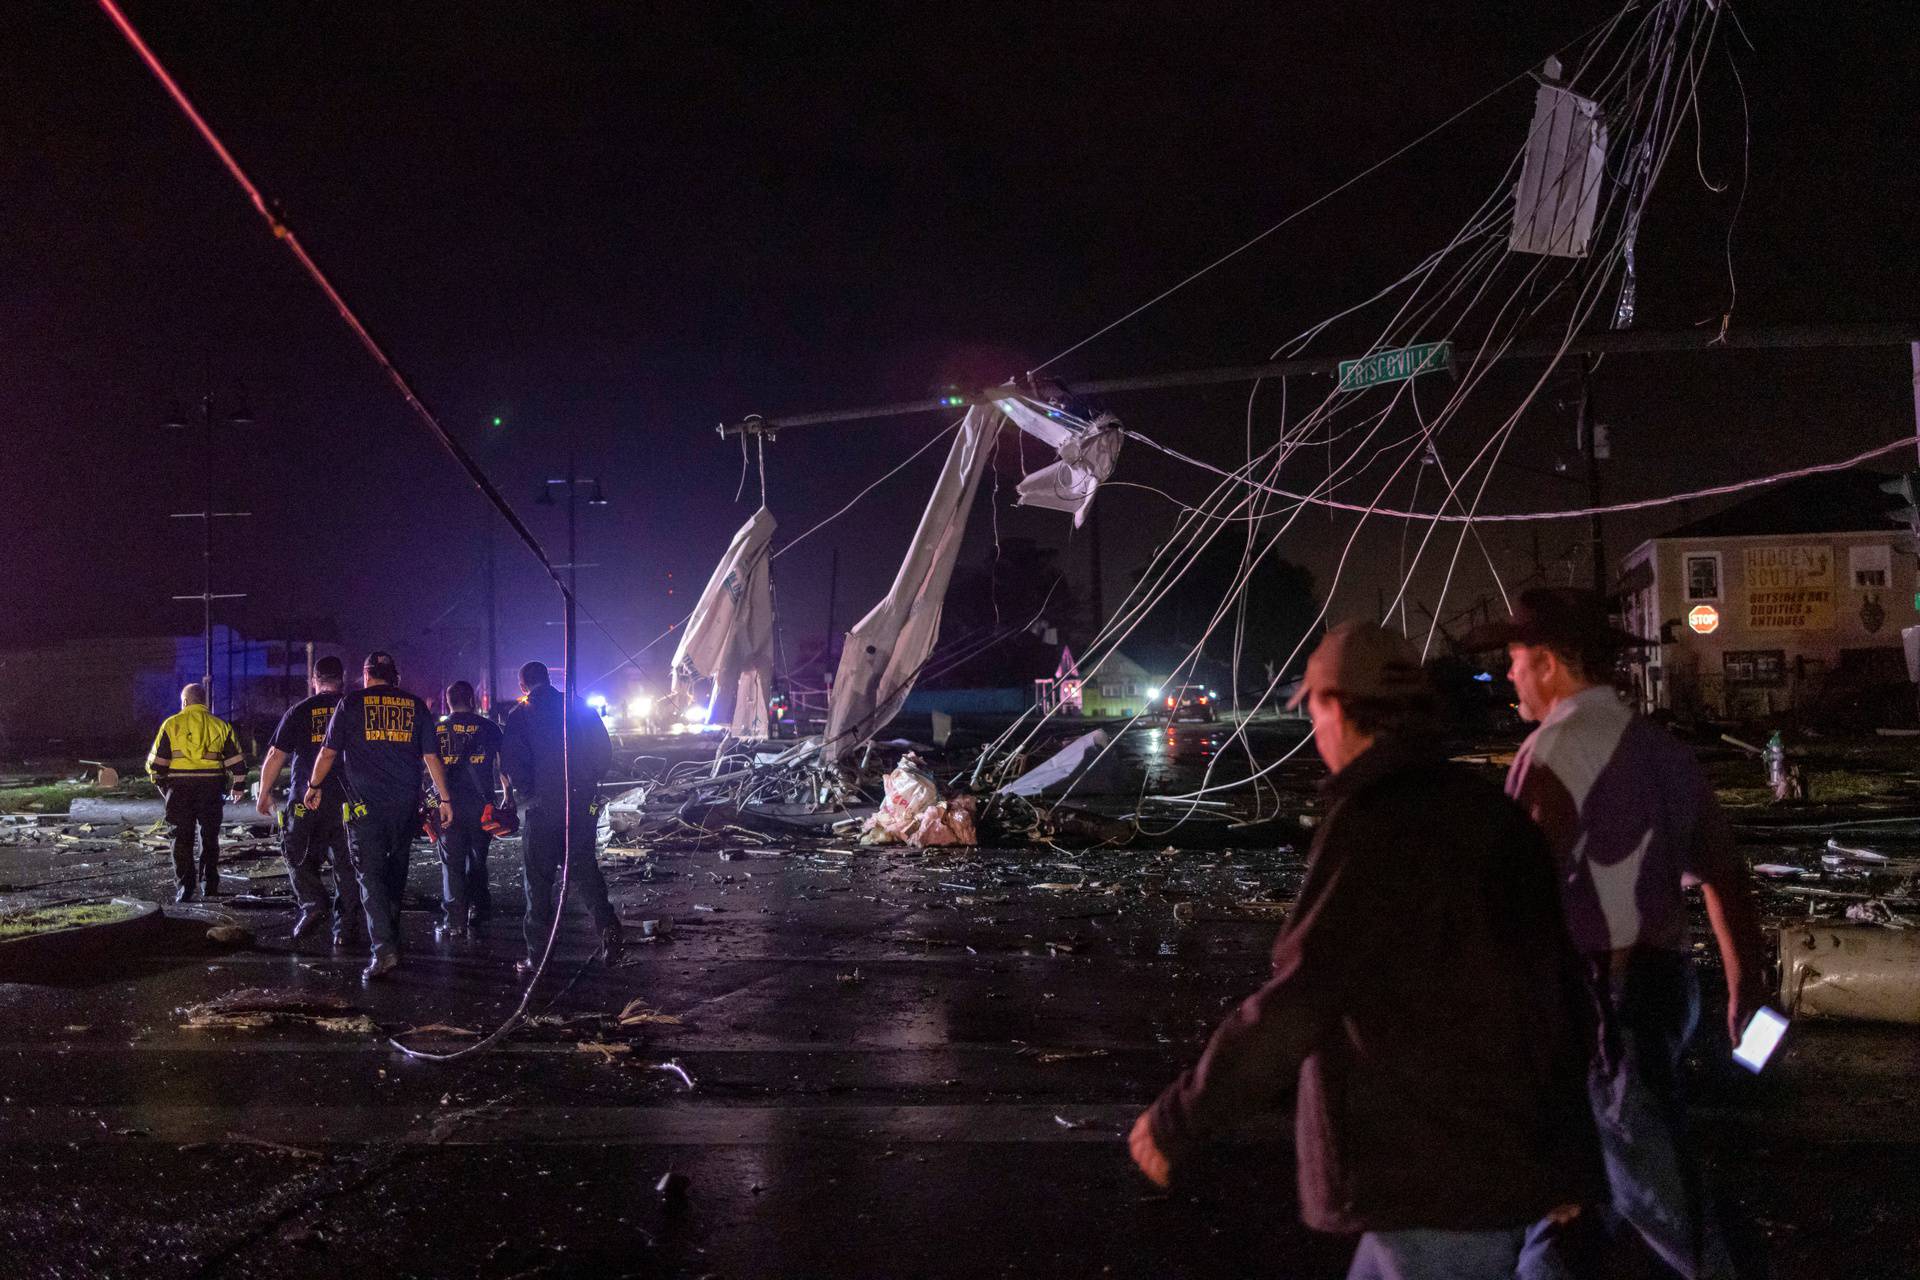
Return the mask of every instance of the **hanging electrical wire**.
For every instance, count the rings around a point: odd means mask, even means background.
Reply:
[[[1174,680],[1195,661],[1224,616],[1245,617],[1238,599],[1256,557],[1249,553],[1276,499],[1290,504],[1273,536],[1262,541],[1265,555],[1308,505],[1356,511],[1361,517],[1342,552],[1326,597],[1331,603],[1360,527],[1370,515],[1386,512],[1384,496],[1412,458],[1432,447],[1499,356],[1517,339],[1522,322],[1538,318],[1576,274],[1571,266],[1528,305],[1517,307],[1547,263],[1539,258],[1509,290],[1487,326],[1500,340],[1480,350],[1444,406],[1429,421],[1414,413],[1421,429],[1411,438],[1377,445],[1380,426],[1398,401],[1397,393],[1385,412],[1340,431],[1337,427],[1339,390],[1333,390],[1297,424],[1284,423],[1274,447],[1256,456],[1248,439],[1248,462],[1233,470],[1197,463],[1221,479],[1214,492],[1196,508],[1184,508],[1173,538],[1163,545],[1135,590],[1087,652],[1089,679],[1228,520],[1245,521],[1248,547],[1242,549],[1241,568],[1215,617],[1176,670]],[[1596,99],[1611,101],[1607,117],[1617,122],[1628,154],[1640,157],[1640,172],[1658,172],[1672,143],[1679,115],[1669,93],[1682,24],[1671,14],[1645,15],[1626,46],[1610,54],[1612,62],[1593,91]],[[1441,609],[1467,534],[1473,530],[1491,473],[1527,404],[1536,396],[1595,303],[1603,281],[1611,277],[1614,258],[1602,252],[1571,310],[1574,315],[1545,373],[1457,475],[1443,473],[1444,490],[1437,513],[1394,512],[1404,518],[1424,520],[1428,528],[1395,596],[1399,605],[1427,543],[1441,521],[1463,526],[1443,581]],[[1337,319],[1411,284],[1409,303],[1439,278],[1447,284],[1412,314],[1436,315],[1447,303],[1469,294],[1444,330],[1450,337],[1477,309],[1505,265],[1504,246],[1482,242],[1444,278],[1439,271],[1459,247],[1489,232],[1497,221],[1491,211],[1505,191],[1498,188],[1447,245],[1394,284],[1276,348],[1273,358],[1303,345]],[[1279,468],[1303,442],[1331,442],[1355,430],[1363,432],[1359,442],[1309,490],[1275,484]],[[1604,222],[1625,230],[1635,227],[1651,185],[1644,182],[1610,188]],[[1379,458],[1400,454],[1392,473],[1369,503],[1347,502],[1331,496],[1339,484],[1359,480]],[[1580,70],[1595,66],[1609,53],[1603,40],[1582,51]],[[1712,31],[1691,30],[1685,54],[1691,58]],[[1390,321],[1372,349],[1391,348],[1399,330]],[[1191,463],[1195,461],[1131,431],[1126,434]],[[1048,715],[1026,726],[1022,747],[1046,724]],[[1248,715],[1259,713],[1278,684],[1277,675]],[[1470,504],[1459,493],[1484,466]],[[1310,627],[1282,670],[1293,661],[1312,632]],[[1252,778],[1232,785],[1256,784],[1266,770],[1256,770]],[[1607,25],[1609,34],[1629,10],[1622,10]],[[1013,729],[991,748],[1006,749]],[[1623,234],[1614,233],[1614,255],[1619,255]],[[1264,493],[1260,500],[1249,505],[1248,490]],[[1241,653],[1238,621],[1232,653]],[[1411,306],[1403,304],[1394,321],[1407,317]],[[1233,733],[1244,739],[1245,719]]]

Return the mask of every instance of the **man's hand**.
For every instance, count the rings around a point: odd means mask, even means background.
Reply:
[[[320,787],[310,785],[302,795],[302,804],[309,810],[316,810],[320,807],[323,797]]]
[[[453,811],[450,802],[444,799],[439,802],[438,811],[440,824],[443,830],[450,828],[453,823]]]
[[[228,795],[228,800],[234,804],[240,804],[245,802],[246,798],[246,792],[244,787],[234,787]]]
[[[1170,1185],[1171,1169],[1170,1164],[1155,1142],[1147,1113],[1142,1113],[1135,1123],[1129,1137],[1129,1146],[1131,1157],[1145,1177],[1156,1185],[1165,1188]]]
[[[266,788],[262,786],[257,797],[255,806],[258,813],[264,816],[271,816],[274,808],[272,795]]]

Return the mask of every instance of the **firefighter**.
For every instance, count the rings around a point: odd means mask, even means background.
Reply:
[[[443,918],[435,933],[442,939],[465,939],[492,914],[487,861],[491,837],[481,822],[496,793],[501,730],[495,722],[476,713],[474,687],[465,680],[455,682],[444,691],[448,713],[437,724],[438,749],[451,792],[445,795],[452,807],[452,822],[441,829],[439,850],[443,871]]]
[[[440,796],[448,794],[447,778],[437,749],[430,710],[424,700],[397,687],[398,667],[390,653],[373,651],[363,663],[363,688],[343,694],[333,713],[301,802],[311,810],[324,803],[324,786],[337,764],[343,768],[344,810],[348,844],[358,881],[373,956],[361,976],[369,984],[398,967],[401,940],[400,909],[406,885],[412,840],[419,831],[423,762]],[[451,822],[451,807],[442,800],[438,815],[443,827]]]
[[[224,801],[229,790],[236,802],[243,799],[247,769],[233,727],[208,711],[206,689],[199,683],[189,683],[180,692],[181,711],[163,721],[147,758],[148,775],[165,799],[165,817],[171,826],[177,902],[189,901],[195,896],[194,833],[197,826],[200,838],[199,880],[209,898],[219,894],[218,848]]]
[[[334,707],[342,696],[344,670],[339,658],[328,656],[315,662],[310,696],[288,710],[276,729],[261,769],[256,808],[263,816],[273,813],[273,787],[285,762],[292,761],[287,804],[281,818],[283,855],[300,915],[291,935],[298,939],[318,930],[330,915],[322,872],[330,863],[333,881],[332,938],[336,948],[365,942],[360,895],[348,850],[342,811],[345,794],[337,777],[327,780],[319,807],[309,808],[302,801]]]

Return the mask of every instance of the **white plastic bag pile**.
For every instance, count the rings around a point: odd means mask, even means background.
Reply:
[[[974,797],[962,795],[951,800],[942,800],[938,785],[924,772],[916,755],[907,752],[884,780],[885,797],[880,807],[862,828],[860,842],[867,845],[896,843],[919,847],[977,844]]]

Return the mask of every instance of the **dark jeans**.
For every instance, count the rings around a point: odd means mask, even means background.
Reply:
[[[1508,1280],[1512,1277],[1525,1232],[1521,1228],[1498,1230],[1460,1231],[1417,1229],[1366,1233],[1361,1237],[1346,1280]]]
[[[376,958],[397,949],[401,942],[400,911],[408,876],[411,844],[421,825],[418,809],[410,806],[402,810],[386,811],[370,808],[364,816],[351,818],[346,824],[348,842],[362,898],[369,938]]]
[[[289,806],[281,843],[293,891],[302,919],[327,914],[327,893],[320,872],[331,863],[333,883],[334,935],[347,936],[358,933],[362,925],[361,896],[350,857],[345,826],[338,805],[326,804],[311,812],[296,802]]]
[[[194,838],[197,827],[200,843],[199,880],[208,892],[217,891],[219,880],[218,866],[219,834],[225,801],[224,778],[208,781],[172,782],[166,790],[165,817],[171,827],[173,860],[177,885],[190,891],[195,887]]]
[[[453,926],[465,926],[470,914],[480,918],[490,915],[492,910],[487,862],[492,837],[481,827],[481,809],[468,811],[455,807],[452,824],[443,830],[439,848],[443,877],[443,903],[445,918]]]
[[[1699,1022],[1699,991],[1691,960],[1683,953],[1637,949],[1619,972],[1610,972],[1597,961],[1594,982],[1601,1014],[1600,1043],[1589,1070],[1588,1091],[1599,1134],[1612,1202],[1601,1210],[1601,1248],[1624,1241],[1631,1249],[1643,1245],[1684,1280],[1717,1280],[1734,1275],[1727,1247],[1710,1210],[1700,1165],[1688,1137],[1680,1068],[1683,1053]],[[1526,1260],[1518,1274],[1530,1280],[1609,1273],[1604,1260],[1581,1257],[1545,1222],[1530,1233]]]
[[[564,815],[558,808],[535,807],[522,811],[522,844],[526,899],[524,934],[529,955],[537,957],[543,952],[552,929],[556,907],[554,892],[565,846]],[[595,824],[586,803],[577,804],[573,815],[574,839],[567,877],[568,890],[576,904],[589,913],[596,933],[604,932],[616,919],[597,859]]]

